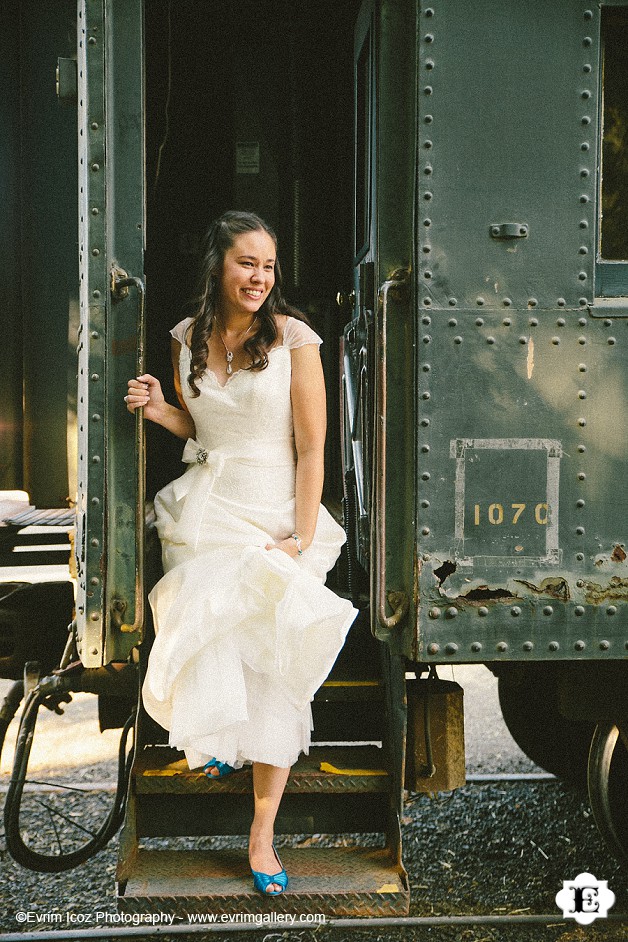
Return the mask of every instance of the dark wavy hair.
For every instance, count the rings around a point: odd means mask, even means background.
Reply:
[[[206,235],[197,296],[192,307],[193,324],[190,341],[191,357],[191,371],[187,379],[192,395],[197,397],[200,393],[196,384],[201,378],[207,366],[207,343],[218,317],[217,304],[225,254],[232,247],[237,236],[250,231],[264,231],[271,237],[277,249],[277,238],[272,228],[258,216],[252,212],[228,211],[212,223]],[[251,359],[250,370],[264,370],[268,365],[268,351],[278,338],[275,314],[286,314],[308,323],[306,316],[286,303],[281,292],[282,278],[278,258],[274,267],[275,282],[271,291],[258,311],[258,329],[244,342],[243,349]]]

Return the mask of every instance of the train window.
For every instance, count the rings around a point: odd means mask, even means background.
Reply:
[[[602,144],[600,186],[600,210],[598,256],[601,262],[628,262],[628,7],[602,7]],[[625,287],[620,290],[604,290],[604,294],[628,293]],[[602,271],[602,287],[606,288],[605,281],[612,285],[616,279],[605,278]]]
[[[355,170],[356,174],[355,187],[355,250],[358,260],[365,254],[369,246],[370,214],[370,185],[371,171],[370,160],[371,144],[370,121],[371,77],[371,30],[369,29],[363,41],[361,50],[357,59],[355,80],[356,112],[355,144],[356,150]]]

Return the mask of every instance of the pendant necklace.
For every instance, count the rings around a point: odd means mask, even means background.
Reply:
[[[228,348],[225,342],[222,332],[219,333],[226,352],[226,362],[227,360],[226,372],[229,376],[233,374],[232,362],[234,355],[233,351]],[[236,346],[240,341],[244,337],[249,333],[257,319],[257,314],[248,328],[248,329],[238,336],[236,342]]]

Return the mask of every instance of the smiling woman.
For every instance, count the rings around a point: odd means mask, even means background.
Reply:
[[[170,744],[184,751],[190,768],[202,767],[208,777],[221,778],[248,764],[253,766],[255,812],[250,834],[249,855],[256,890],[274,895],[285,891],[288,879],[273,846],[274,822],[292,764],[309,749],[312,720],[310,701],[330,671],[357,612],[348,600],[338,597],[323,584],[344,543],[344,532],[321,504],[326,417],[324,380],[318,347],[322,340],[282,298],[275,234],[257,215],[229,211],[209,227],[196,312],[171,330],[175,386],[181,409],[166,404],[159,381],[148,374],[129,381],[128,409],[144,408],[144,416],[188,441],[182,458],[191,464],[185,474],[156,494],[155,506],[165,574],[150,593],[156,634],[143,687],[143,702],[148,713],[170,733]]]

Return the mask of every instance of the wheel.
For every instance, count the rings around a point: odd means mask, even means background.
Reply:
[[[79,865],[103,848],[120,827],[123,819],[132,752],[127,756],[127,736],[133,727],[134,713],[129,717],[121,735],[118,762],[118,779],[116,797],[101,792],[96,800],[87,782],[85,788],[62,783],[27,780],[28,765],[39,708],[43,704],[58,713],[63,713],[60,703],[69,704],[72,698],[68,692],[42,693],[36,688],[28,696],[22,715],[18,735],[12,776],[5,802],[4,815],[6,844],[10,854],[22,867],[41,872],[60,872]],[[42,792],[41,785],[53,787]]]
[[[560,713],[558,699],[558,684],[560,673],[554,665],[535,664],[522,666],[515,671],[500,673],[498,680],[499,700],[504,721],[515,742],[530,759],[542,768],[564,780],[582,787],[586,786],[589,749],[595,727],[594,723],[567,719]]]
[[[599,831],[608,846],[615,855],[625,863],[628,859],[628,815],[626,807],[626,796],[628,792],[628,735],[623,729],[610,722],[606,722],[598,724],[592,739],[588,767],[588,784],[589,798],[595,821]]]

